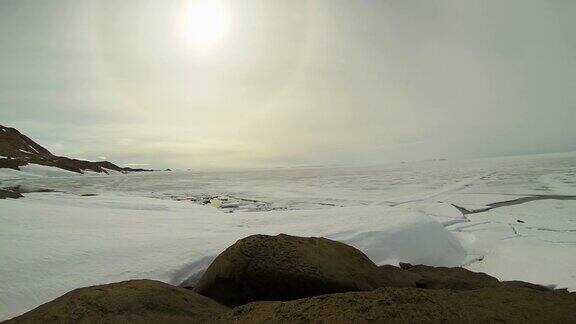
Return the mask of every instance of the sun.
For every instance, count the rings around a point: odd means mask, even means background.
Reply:
[[[227,19],[224,6],[220,0],[195,0],[190,3],[185,13],[185,32],[187,40],[196,46],[204,48],[212,47],[221,42],[225,35],[227,27]]]

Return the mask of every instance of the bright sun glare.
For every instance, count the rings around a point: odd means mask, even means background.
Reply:
[[[219,0],[196,0],[191,3],[186,12],[186,34],[189,41],[198,46],[203,47],[211,47],[219,43],[224,36],[226,31],[226,16],[224,7]]]

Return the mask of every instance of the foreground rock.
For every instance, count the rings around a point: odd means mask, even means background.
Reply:
[[[205,297],[188,290],[152,280],[133,280],[118,283],[82,288],[70,292],[23,315],[8,321],[5,323],[152,323],[183,323],[206,322],[229,309]]]
[[[409,267],[408,271],[419,274],[423,278],[418,281],[417,286],[421,288],[432,289],[468,290],[483,288],[496,287],[500,285],[499,280],[493,277],[483,273],[472,272],[466,269],[457,267],[453,268],[441,267],[434,267],[422,265]]]
[[[422,277],[416,282],[417,288],[434,289],[465,290],[471,290],[483,288],[490,288],[503,286],[510,287],[523,287],[543,291],[550,291],[555,290],[548,287],[521,281],[507,281],[501,282],[497,279],[484,273],[475,272],[459,267],[435,267],[423,265],[413,265],[405,263],[400,264],[402,269],[415,273]]]
[[[523,287],[541,291],[554,291],[560,292],[558,291],[568,292],[567,288],[556,289],[549,287],[531,283],[522,281],[503,281],[502,283],[501,281],[501,286],[508,287]],[[554,287],[556,286],[551,286]]]
[[[483,322],[530,323],[576,323],[576,293],[545,292],[523,287],[499,287],[463,291],[433,290],[410,288],[383,288],[368,292],[355,292],[326,295],[286,302],[257,302],[238,307],[218,318],[215,322],[222,323],[371,323],[475,323]]]
[[[196,292],[229,306],[235,306],[258,300],[290,300],[330,293],[373,290],[380,287],[415,287],[420,276],[394,267],[379,268],[368,257],[358,250],[345,244],[323,238],[310,238],[296,237],[282,234],[277,236],[255,235],[240,240],[220,254],[210,266],[195,288]]]

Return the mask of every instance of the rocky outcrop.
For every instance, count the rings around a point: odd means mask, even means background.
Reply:
[[[567,289],[555,289],[553,288],[540,285],[522,281],[504,281],[500,283],[500,285],[506,287],[523,287],[541,291],[567,291]]]
[[[500,285],[499,280],[484,273],[473,272],[463,268],[457,267],[452,268],[444,267],[435,267],[423,265],[416,265],[408,268],[407,271],[418,274],[422,277],[417,283],[418,288],[435,289],[469,290],[492,287],[496,287]]]
[[[235,306],[258,300],[289,300],[330,293],[353,291],[366,291],[388,286],[399,287],[415,287],[419,276],[395,267],[379,268],[365,255],[358,250],[342,243],[322,238],[305,238],[281,234],[277,236],[255,235],[240,240],[220,254],[209,267],[195,288],[196,292],[209,297],[226,305]]]
[[[18,131],[18,130],[0,125],[0,155],[2,156],[15,158],[40,157],[48,158],[54,156],[52,153],[32,140],[28,137]]]
[[[19,192],[17,192],[9,190],[4,189],[0,189],[0,199],[8,199],[6,198],[17,199],[23,197]]]
[[[20,323],[177,323],[194,323],[206,322],[227,311],[227,307],[189,290],[150,280],[133,280],[117,283],[81,288],[68,293],[21,316],[12,319],[6,322],[11,324]]]
[[[220,323],[398,323],[570,323],[576,322],[576,293],[544,292],[523,287],[501,287],[462,291],[418,289],[414,288],[393,288],[389,287],[367,292],[355,292],[325,295],[285,302],[257,302],[238,307],[218,318],[215,322]]]
[[[10,168],[16,170],[20,170],[19,168],[28,164],[34,164],[55,167],[74,172],[81,173],[84,171],[91,171],[101,173],[108,173],[108,170],[123,172],[150,171],[143,169],[136,169],[120,167],[110,162],[106,161],[93,162],[89,161],[67,158],[69,157],[56,156],[46,149],[18,131],[18,130],[0,125],[0,168]]]
[[[23,166],[28,164],[28,162],[23,160],[17,159],[0,158],[0,169],[2,168],[6,168],[15,170],[20,171],[19,167]]]
[[[400,268],[422,276],[416,283],[418,288],[431,289],[466,290],[473,290],[483,288],[506,287],[522,287],[542,291],[553,291],[554,289],[549,287],[521,281],[506,281],[500,282],[498,279],[481,272],[475,272],[459,267],[435,267],[423,265],[414,265],[403,263]]]

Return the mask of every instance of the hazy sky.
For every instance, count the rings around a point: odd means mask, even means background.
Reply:
[[[0,124],[20,129],[57,154],[89,159],[107,158],[118,163],[150,164],[155,167],[226,167],[358,163],[437,158],[457,158],[576,150],[576,0],[436,0],[313,0],[231,0],[227,1],[139,0],[0,0]]]

